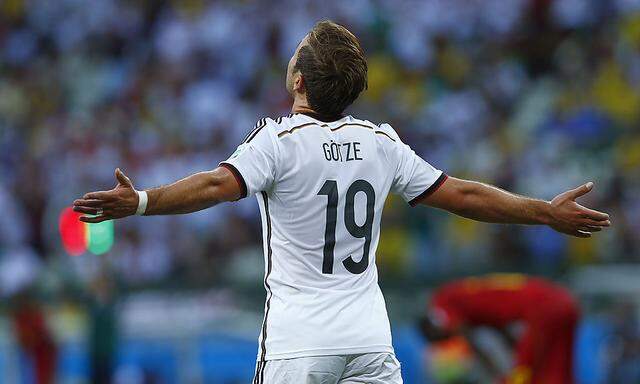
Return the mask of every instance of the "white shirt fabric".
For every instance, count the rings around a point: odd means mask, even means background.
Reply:
[[[379,238],[381,213],[388,194],[393,191],[410,203],[438,188],[447,177],[414,153],[388,124],[377,125],[348,115],[334,122],[324,122],[303,114],[295,114],[276,119],[262,118],[232,156],[220,165],[231,169],[248,196],[256,195],[262,216],[265,263],[265,287],[267,291],[264,320],[259,341],[258,359],[262,361],[314,356],[393,352],[390,328],[384,299],[379,287],[375,256]]]

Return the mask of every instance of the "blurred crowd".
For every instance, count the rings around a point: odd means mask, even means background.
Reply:
[[[514,191],[546,199],[586,181],[595,180],[596,190],[586,202],[613,215],[613,229],[588,241],[576,241],[547,229],[483,225],[425,209],[411,210],[396,198],[389,201],[379,253],[383,276],[424,276],[509,265],[537,271],[560,271],[574,264],[640,260],[640,24],[640,0],[548,0],[300,1],[90,1],[5,0],[0,3],[0,212],[0,270],[8,270],[2,289],[9,292],[36,267],[68,260],[60,244],[56,222],[62,209],[88,190],[112,188],[114,167],[121,167],[140,189],[164,184],[197,171],[211,169],[228,156],[260,117],[287,115],[291,104],[284,87],[286,63],[299,41],[317,20],[328,17],[351,28],[361,39],[369,60],[369,89],[349,112],[359,117],[390,124],[428,161],[451,175],[489,182]],[[116,245],[97,263],[109,265],[126,285],[134,286],[176,279],[205,284],[228,278],[226,271],[242,271],[244,265],[260,273],[260,230],[256,202],[248,199],[193,215],[125,220],[116,224]],[[72,259],[81,274],[91,275],[96,256]]]
[[[0,296],[15,325],[14,339],[33,359],[39,376],[50,377],[58,351],[54,341],[81,329],[78,312],[84,312],[94,372],[105,380],[117,341],[116,301],[127,297],[118,290],[152,287],[207,287],[221,283],[249,283],[258,288],[263,270],[258,206],[251,198],[188,216],[131,218],[115,223],[115,244],[108,254],[71,257],[62,248],[58,227],[59,215],[77,197],[90,190],[112,188],[114,168],[121,167],[139,189],[165,184],[194,172],[211,169],[230,155],[259,118],[288,115],[291,103],[284,87],[286,64],[296,46],[315,22],[326,17],[348,26],[361,40],[369,60],[369,88],[348,112],[358,117],[391,124],[420,155],[450,175],[485,181],[516,192],[546,199],[591,179],[597,186],[585,203],[612,214],[613,228],[588,240],[575,240],[542,227],[531,228],[480,224],[429,209],[411,208],[397,198],[389,198],[377,257],[384,283],[416,281],[431,284],[449,276],[504,269],[558,275],[581,265],[640,262],[640,4],[640,0],[472,0],[230,1],[2,0],[0,6]],[[605,323],[620,324],[610,365],[619,367],[612,382],[633,382],[638,375],[638,328],[632,308]],[[29,290],[35,281],[50,304],[52,292],[86,303],[84,311],[68,311],[53,322]],[[401,312],[392,306],[392,317]]]

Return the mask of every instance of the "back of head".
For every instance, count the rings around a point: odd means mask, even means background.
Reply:
[[[308,35],[308,44],[301,48],[294,68],[300,71],[304,80],[307,98],[310,107],[320,115],[329,116],[338,116],[357,99],[361,92],[367,88],[367,64],[364,53],[357,38],[346,28],[330,21],[322,21],[317,23]]]

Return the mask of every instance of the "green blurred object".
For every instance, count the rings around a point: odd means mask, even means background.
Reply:
[[[114,241],[114,225],[112,220],[108,220],[100,223],[90,224],[87,225],[87,240],[89,253],[90,252],[95,255],[101,255],[107,252],[112,248]]]

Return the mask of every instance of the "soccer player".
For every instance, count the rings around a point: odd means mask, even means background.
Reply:
[[[261,330],[254,383],[401,383],[400,366],[394,355],[385,303],[377,282],[375,259],[382,209],[389,193],[396,193],[410,204],[436,207],[473,219],[490,222],[548,225],[559,231],[578,237],[590,237],[592,233],[610,225],[609,215],[580,206],[574,200],[592,190],[591,182],[546,201],[518,196],[485,184],[449,177],[415,154],[388,124],[375,124],[343,113],[367,86],[367,63],[358,39],[345,28],[330,21],[323,21],[316,24],[299,44],[288,65],[286,86],[293,99],[292,114],[274,119],[262,118],[230,157],[214,169],[189,176],[172,184],[143,191],[135,189],[132,181],[117,168],[115,174],[118,184],[113,190],[88,193],[74,202],[75,210],[96,217],[82,217],[83,222],[93,223],[135,215],[160,215],[189,213],[250,196],[256,196],[262,216],[265,265],[265,315]]]
[[[481,359],[496,376],[502,376],[493,361],[475,343],[472,332],[472,328],[481,326],[494,328],[509,340],[514,339],[507,327],[517,323],[524,325],[524,332],[515,342],[515,362],[513,370],[502,378],[502,382],[509,384],[570,384],[574,382],[573,373],[573,348],[575,332],[579,315],[579,308],[573,296],[563,287],[545,280],[516,274],[497,274],[481,277],[463,279],[444,285],[435,292],[431,299],[426,316],[421,323],[422,332],[429,341],[436,342],[447,340],[457,336],[464,336]]]

